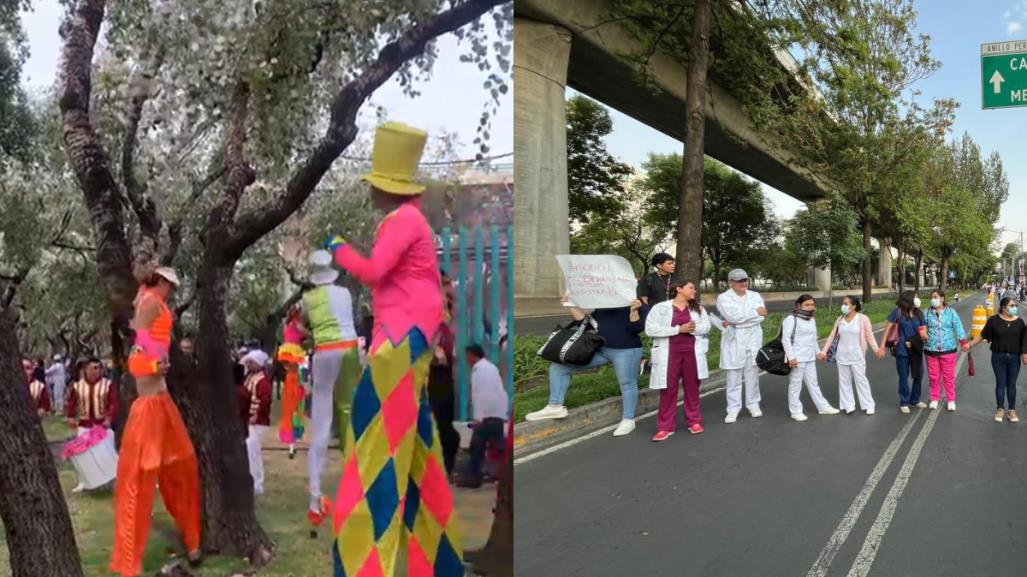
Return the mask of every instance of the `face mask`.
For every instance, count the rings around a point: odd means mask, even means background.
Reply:
[[[1014,306],[1008,308],[1008,315],[1014,317],[1018,316],[1018,307]]]
[[[933,298],[932,297],[931,302],[932,307],[937,308],[941,307],[942,306],[942,302],[940,298]]]
[[[842,306],[841,304],[841,312],[843,316],[849,314],[850,310],[850,309],[849,305],[847,305],[843,304]]]
[[[919,308],[921,304],[921,299],[918,298],[920,297],[916,297],[913,299],[913,303],[915,307]]]

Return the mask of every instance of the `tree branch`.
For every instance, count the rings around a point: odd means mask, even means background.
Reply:
[[[147,193],[147,184],[138,180],[135,173],[134,156],[138,139],[138,133],[144,105],[153,93],[153,80],[162,65],[164,57],[163,45],[156,54],[152,70],[143,72],[130,83],[129,90],[131,96],[126,116],[126,131],[121,154],[121,166],[122,176],[129,201],[139,220],[142,233],[156,242],[159,236],[161,225],[156,212],[156,205]]]
[[[226,168],[224,164],[220,164],[214,169],[202,180],[193,183],[191,194],[186,202],[177,213],[176,218],[168,226],[169,243],[160,260],[163,265],[169,266],[173,264],[182,243],[182,228],[190,208],[197,202],[204,192],[225,174]]]
[[[225,248],[227,259],[238,258],[244,250],[282,223],[302,205],[337,158],[352,142],[357,134],[356,115],[367,98],[409,60],[422,53],[428,43],[439,36],[460,28],[498,5],[503,4],[507,0],[468,0],[415,26],[398,39],[383,47],[375,61],[356,78],[345,85],[336,96],[331,106],[331,120],[324,136],[315,150],[292,175],[284,190],[267,204],[249,211],[239,216],[233,234]]]

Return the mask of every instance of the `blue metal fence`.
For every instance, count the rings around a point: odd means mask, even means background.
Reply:
[[[472,343],[478,343],[484,348],[490,361],[500,367],[511,402],[513,398],[513,343],[507,335],[512,333],[513,322],[512,225],[503,227],[494,225],[487,227],[459,228],[444,227],[438,235],[438,251],[440,264],[454,281],[455,295],[452,326],[456,339],[454,354],[456,358],[457,414],[459,420],[466,421],[469,413],[470,373],[463,352],[465,347]]]

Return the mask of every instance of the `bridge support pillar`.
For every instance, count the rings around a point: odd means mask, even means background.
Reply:
[[[516,225],[514,244],[515,311],[521,316],[529,314],[534,305],[558,304],[561,282],[561,274],[554,255],[569,253],[569,236],[565,90],[572,34],[564,28],[515,16],[514,37],[514,123],[515,177],[514,214]]]
[[[892,258],[890,242],[886,240],[879,240],[879,271],[878,273],[879,285],[889,288],[892,288]]]

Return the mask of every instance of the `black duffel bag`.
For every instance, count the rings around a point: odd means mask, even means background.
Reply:
[[[791,369],[785,357],[785,353],[782,341],[783,331],[783,322],[782,327],[777,337],[767,343],[757,352],[756,359],[756,363],[759,368],[771,374],[784,376],[790,374]],[[797,321],[793,325],[793,330],[790,338],[794,341],[794,337],[795,329],[797,325]]]
[[[596,321],[589,316],[582,321],[574,321],[564,326],[559,325],[538,351],[538,355],[545,360],[557,363],[582,366],[589,364],[597,350],[605,344],[605,339],[598,334]]]

